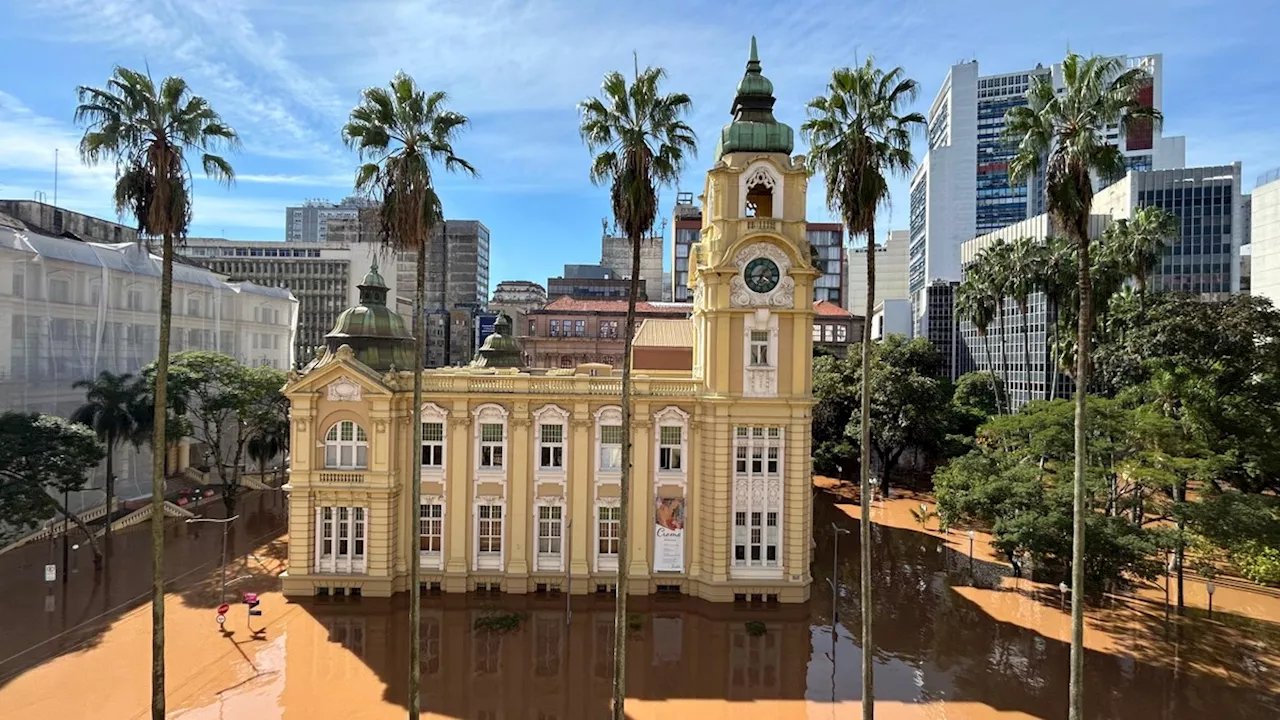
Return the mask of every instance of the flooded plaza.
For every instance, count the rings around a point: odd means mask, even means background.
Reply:
[[[339,597],[290,602],[277,592],[284,547],[284,507],[277,493],[245,495],[229,540],[228,595],[233,605],[223,634],[213,620],[219,599],[220,528],[174,522],[168,530],[167,674],[169,713],[176,718],[398,718],[404,715],[409,637],[405,596],[387,599]],[[1012,579],[979,538],[971,561],[967,536],[940,536],[910,523],[905,499],[874,509],[877,713],[882,718],[985,720],[996,718],[1065,718],[1069,623],[1057,588]],[[804,605],[714,604],[663,595],[630,599],[627,711],[631,718],[770,718],[857,718],[862,651],[858,633],[858,508],[820,492],[816,503],[813,599]],[[94,573],[88,552],[79,550],[69,584],[43,582],[43,564],[60,559],[60,548],[28,546],[0,557],[5,592],[0,595],[0,718],[142,718],[149,711],[149,534],[143,525],[118,534],[110,573]],[[1275,592],[1220,582],[1212,620],[1190,582],[1188,615],[1166,620],[1162,590],[1154,586],[1091,609],[1086,665],[1087,717],[1162,720],[1271,718],[1280,715],[1280,606]],[[612,597],[574,595],[567,618],[565,595],[466,595],[424,597],[421,639],[424,716],[446,718],[566,720],[606,717],[611,685]],[[498,614],[519,614],[519,627],[508,631],[476,629],[476,619]],[[263,616],[250,619],[239,599],[243,591],[261,592]],[[838,623],[832,624],[832,577],[839,578]],[[835,566],[833,524],[843,529]],[[222,513],[220,501],[201,509],[212,517]]]

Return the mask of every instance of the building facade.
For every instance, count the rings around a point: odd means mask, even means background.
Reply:
[[[847,307],[846,287],[848,282],[847,263],[843,227],[841,223],[808,223],[806,230],[806,236],[812,252],[816,254],[822,275],[815,283],[813,302],[827,301],[841,307]]]
[[[263,286],[288,289],[298,301],[296,332],[293,340],[295,360],[300,363],[309,362],[342,311],[358,302],[357,282],[378,261],[379,247],[374,243],[322,242],[235,241],[219,238],[188,238],[180,252],[213,272],[238,280],[246,280]],[[394,275],[390,274],[392,305],[397,296],[402,297]]]
[[[541,308],[528,313],[521,338],[526,363],[535,368],[571,368],[586,363],[602,363],[621,366],[627,300],[581,300],[562,296]],[[646,319],[685,319],[690,317],[691,309],[688,303],[662,303],[638,302],[636,328]]]
[[[886,299],[895,300],[908,298],[907,274],[909,231],[888,231],[885,241],[876,244],[876,278],[875,297],[877,301]],[[866,264],[867,246],[849,248],[847,258],[848,291],[846,307],[855,315],[866,317]]]
[[[529,281],[503,281],[498,284],[488,305],[489,313],[504,313],[511,321],[514,335],[521,338],[527,334],[529,324],[527,320],[529,313],[539,309],[547,304],[547,292],[542,285]]]
[[[1252,293],[1270,299],[1274,305],[1280,306],[1280,167],[1259,177],[1250,199],[1251,288]]]
[[[137,242],[139,232],[134,228],[33,200],[0,200],[0,213],[20,222],[28,229],[44,235],[56,237],[71,237],[87,242],[111,244]]]
[[[845,357],[848,353],[850,346],[861,341],[865,319],[857,316],[832,302],[823,300],[815,302],[813,307],[814,313],[814,322],[812,330],[812,340],[816,350],[821,349],[841,358]]]
[[[640,275],[646,298],[661,302],[663,295],[663,251],[664,239],[661,234],[641,239]],[[620,278],[629,278],[631,274],[632,260],[632,246],[629,238],[613,236],[606,234],[601,239],[601,266],[610,269],[614,276]]]
[[[450,592],[493,590],[519,594],[543,588],[583,593],[609,589],[624,572],[635,594],[675,591],[714,601],[753,600],[801,603],[809,597],[812,532],[811,443],[811,293],[819,272],[811,264],[803,229],[808,172],[802,157],[791,158],[793,131],[772,118],[772,85],[761,73],[753,39],[751,57],[706,181],[708,208],[701,241],[692,248],[694,294],[689,372],[634,368],[628,564],[618,567],[622,435],[619,374],[608,365],[585,365],[563,372],[508,368],[500,332],[490,337],[471,368],[424,371],[423,445],[414,447],[411,400],[412,373],[368,365],[359,358],[387,358],[368,346],[403,342],[398,330],[350,344],[334,330],[327,353],[292,378],[284,391],[291,404],[290,542],[283,591],[294,596],[357,590],[364,595],[386,595],[406,589],[410,553],[419,553],[424,586]],[[413,463],[424,471],[420,503],[404,492]],[[368,313],[383,291],[366,282]]]
[[[673,229],[672,260],[672,270],[670,274],[670,290],[671,300],[677,302],[692,302],[692,291],[689,286],[689,252],[691,247],[700,240],[702,224],[702,211],[700,202],[695,205],[693,192],[678,192],[671,225]]]
[[[285,237],[286,241],[312,243],[329,241],[329,220],[357,220],[362,209],[374,207],[376,203],[368,199],[356,196],[349,196],[336,204],[323,200],[316,199],[305,201],[301,206],[291,206],[286,208],[286,228]]]
[[[1017,149],[1003,138],[1006,111],[1026,104],[1025,95],[1034,77],[1048,78],[1057,88],[1063,87],[1061,64],[996,75],[980,76],[977,60],[954,65],[949,71],[928,112],[928,148],[910,183],[909,293],[912,297],[933,280],[960,280],[960,244],[1043,212],[1043,182],[1039,177],[1024,185],[1010,185],[1008,167]],[[1120,148],[1129,169],[1142,170],[1182,168],[1185,161],[1185,137],[1164,137],[1149,125],[1141,125],[1126,134],[1118,127],[1107,128],[1106,140]],[[1152,77],[1151,85],[1143,91],[1139,100],[1157,109],[1162,109],[1163,71],[1161,54],[1123,57],[1125,67],[1143,67]],[[1115,178],[1098,178],[1097,187],[1109,185]]]
[[[955,293],[960,282],[936,280],[916,293],[911,303],[911,337],[926,338],[939,354],[941,361],[938,371],[940,377],[955,380],[967,365],[964,355],[965,351],[963,343],[959,342],[959,329],[954,311]]]
[[[18,220],[0,214],[0,324],[10,339],[0,351],[0,408],[68,417],[85,401],[85,390],[72,387],[75,382],[95,379],[102,371],[135,375],[158,357],[161,259],[133,242],[113,244],[92,243],[34,232]],[[201,350],[222,352],[247,365],[292,369],[298,303],[288,290],[245,282],[228,281],[227,277],[184,263],[174,263],[170,352]],[[116,450],[114,471],[119,479],[117,491],[123,500],[150,493],[150,450],[124,445]],[[101,491],[91,490],[72,496],[74,508],[89,507],[102,503]],[[103,488],[106,471],[102,468],[90,481],[90,488]]]

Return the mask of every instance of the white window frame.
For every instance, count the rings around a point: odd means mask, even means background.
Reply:
[[[610,405],[598,409],[595,414],[594,439],[594,469],[597,482],[603,482],[616,483],[620,482],[621,468],[621,445],[618,446],[618,467],[604,467],[604,447],[602,443],[602,429],[606,426],[622,426],[622,415],[620,406]]]
[[[449,459],[448,447],[449,443],[449,433],[448,410],[434,403],[423,403],[421,417],[423,423],[440,423],[442,430],[442,439],[439,443],[441,447],[440,453],[441,461],[439,465],[422,465],[422,478],[434,481],[444,481]],[[419,449],[419,459],[421,462],[421,449]]]
[[[534,502],[533,516],[534,572],[555,572],[564,570],[564,544],[567,540],[565,532],[565,508],[563,503],[558,501],[539,501]],[[544,552],[544,540],[549,548],[556,547],[555,553],[549,549]]]
[[[504,566],[507,545],[505,538],[507,511],[505,500],[494,497],[479,497],[473,506],[474,547],[473,556],[473,571],[501,571]],[[481,522],[491,523],[495,521],[499,523],[497,536],[499,549],[496,553],[491,550],[481,552]],[[493,508],[498,508],[499,517],[492,518]],[[493,537],[490,532],[486,537]]]
[[[324,435],[324,469],[347,470],[367,470],[369,449],[368,434],[358,422],[351,420],[340,420],[333,423]],[[345,424],[353,425],[352,440],[343,440],[341,426]],[[351,459],[350,463],[344,463],[342,457],[343,449],[349,449],[351,453]],[[360,452],[363,448],[365,455],[365,463],[360,463]],[[331,448],[335,454],[333,460],[329,459]],[[331,440],[330,435],[336,436]]]
[[[437,495],[428,495],[421,498],[418,520],[418,545],[421,567],[429,569],[443,569],[444,565],[445,529],[445,519],[447,508],[443,498]],[[422,549],[420,540],[424,537],[430,537],[438,534],[439,541],[437,550]],[[431,525],[438,527],[438,532],[431,532]],[[428,514],[424,514],[423,510],[433,508]]]
[[[601,532],[601,509],[608,509],[613,513],[618,513],[620,509],[620,498],[603,498],[596,501],[592,534],[593,538],[592,549],[594,572],[617,572],[618,553],[604,554],[600,552]],[[615,519],[608,520],[614,526],[614,534],[611,538],[616,546],[620,547],[620,541],[617,534],[621,517],[619,516]]]
[[[768,330],[751,330],[749,336],[750,362],[751,366],[756,368],[767,367],[772,367],[773,365],[770,361],[770,355],[769,351],[770,347]]]
[[[486,403],[475,408],[473,412],[473,445],[475,473],[477,482],[482,476],[487,481],[496,481],[505,483],[507,468],[510,464],[509,442],[510,436],[508,419],[509,413],[506,408],[495,403]],[[482,427],[486,424],[498,424],[502,426],[502,441],[496,444],[482,443]],[[502,466],[482,466],[483,448],[486,446],[501,448]]]
[[[753,312],[745,315],[743,321],[743,384],[742,393],[744,397],[776,397],[778,380],[778,331],[779,315],[770,312],[768,308],[758,308]],[[753,332],[768,332],[766,351],[769,364],[763,365],[753,364]]]
[[[569,420],[571,413],[567,410],[554,405],[546,405],[533,412],[533,424],[535,435],[534,460],[533,464],[536,481],[565,482],[569,452]],[[542,438],[542,427],[559,425],[561,429],[561,441],[558,445],[560,449],[561,462],[559,466],[542,466],[544,444]]]
[[[785,434],[782,428],[775,426],[738,426],[733,429],[732,494],[729,520],[730,532],[729,564],[731,576],[737,578],[782,579],[785,573],[784,542],[784,522]],[[771,545],[774,549],[774,557],[770,561],[768,554]],[[738,557],[738,548],[742,548],[742,559]],[[757,549],[755,558],[752,551]]]
[[[368,509],[362,506],[319,506],[315,508],[314,521],[315,532],[314,573],[319,574],[363,574],[367,571],[369,514]],[[341,543],[345,534],[347,544],[346,553],[342,552]],[[327,543],[325,536],[326,528],[329,532]]]
[[[784,181],[773,164],[765,160],[757,160],[746,167],[739,177],[739,207],[738,218],[747,218],[747,194],[750,186],[762,181],[770,188],[772,196],[772,213],[770,217],[781,219],[784,207]]]
[[[658,485],[671,483],[685,485],[690,461],[689,450],[689,414],[676,406],[667,406],[653,415],[654,435],[654,457],[653,462],[655,481]],[[675,469],[663,469],[662,454],[662,427],[680,427],[681,441],[678,447],[680,458],[680,467]]]

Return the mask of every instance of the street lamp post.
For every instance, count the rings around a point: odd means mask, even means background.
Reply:
[[[64,517],[63,522],[62,563],[62,570],[63,574],[62,581],[64,585],[68,582],[69,548],[69,530],[70,526],[69,509],[69,487],[64,486],[63,510]]]
[[[973,574],[974,562],[974,549],[975,531],[969,530],[967,534],[969,539],[969,567],[971,578]]]
[[[566,605],[565,603],[566,625],[571,625],[571,567],[572,531],[572,517],[567,519],[566,528],[562,541],[568,540],[565,547],[565,567],[566,571],[565,586]]]
[[[1060,590],[1061,598],[1061,608],[1065,611],[1065,605],[1066,595],[1070,588],[1064,581],[1059,583],[1058,588]]]
[[[221,580],[220,595],[219,604],[225,604],[226,571],[227,549],[227,528],[230,523],[239,518],[238,514],[228,518],[190,518],[186,519],[185,523],[195,523],[210,522],[222,524]]]
[[[1216,589],[1215,585],[1212,581],[1206,582],[1206,589],[1208,596],[1208,617],[1212,620],[1213,604],[1213,596]]]
[[[834,522],[832,523],[833,533],[833,571],[832,576],[829,580],[832,587],[833,599],[833,633],[838,620],[838,595],[839,585],[838,542],[840,534],[847,534],[851,531],[840,527]]]

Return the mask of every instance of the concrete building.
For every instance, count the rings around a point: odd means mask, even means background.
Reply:
[[[286,208],[286,240],[294,242],[328,242],[328,220],[357,220],[361,209],[373,207],[377,204],[369,199],[356,196],[349,196],[336,204],[320,199],[307,200],[301,206],[291,206]]]
[[[967,364],[964,355],[964,345],[959,340],[958,326],[954,311],[955,292],[959,285],[958,281],[936,280],[917,292],[911,300],[911,337],[926,338],[938,352],[941,358],[941,364],[938,370],[939,376],[953,380],[957,378]]]
[[[647,298],[659,302],[663,295],[663,251],[664,239],[661,234],[641,239],[640,275]],[[606,235],[602,236],[601,261],[600,265],[610,270],[615,277],[629,278],[631,274],[632,256],[632,249],[630,241],[624,237]]]
[[[911,320],[911,301],[906,299],[896,300],[878,301],[870,320],[872,324],[871,336],[873,340],[881,340],[891,335],[901,335],[910,338],[912,329]]]
[[[702,215],[701,204],[694,204],[693,192],[678,192],[671,225],[673,229],[672,266],[670,281],[670,289],[671,299],[676,302],[692,302],[692,292],[688,285],[689,277],[689,251],[693,244],[699,242],[702,225]]]
[[[158,357],[161,258],[149,253],[135,242],[91,243],[32,230],[27,223],[0,214],[0,324],[9,339],[0,352],[0,409],[68,416],[86,400],[84,390],[71,387],[77,381],[94,379],[101,372],[135,374]],[[207,350],[225,353],[245,364],[290,369],[293,365],[293,343],[298,303],[288,290],[251,283],[229,281],[225,276],[181,262],[175,263],[170,351]],[[120,479],[116,489],[123,500],[150,494],[150,450],[125,446],[116,450],[114,472]],[[76,508],[102,504],[100,491],[87,491],[71,501]],[[170,467],[179,471],[188,463],[184,444]],[[103,488],[106,470],[101,468],[88,487]],[[73,227],[74,213],[64,212],[64,228]]]
[[[1273,304],[1280,306],[1280,167],[1259,177],[1251,196],[1250,204],[1251,232],[1251,293],[1271,299]]]
[[[960,280],[960,244],[1043,212],[1043,182],[1037,178],[1027,185],[1009,186],[1008,166],[1017,149],[1003,139],[1005,112],[1014,107],[1025,105],[1025,95],[1034,76],[1047,77],[1060,89],[1063,85],[1061,64],[995,75],[980,76],[977,60],[953,65],[928,111],[928,148],[910,182],[910,242],[908,268],[909,293],[913,296],[933,280]],[[1125,135],[1118,126],[1108,129],[1107,140],[1120,148],[1130,169],[1155,170],[1182,168],[1185,161],[1185,137],[1164,137],[1147,125]],[[1162,55],[1125,57],[1125,66],[1146,68],[1153,78],[1149,89],[1142,92],[1141,101],[1162,109]],[[1099,178],[1098,188],[1111,183],[1114,179]]]
[[[822,349],[838,357],[844,358],[847,354],[850,346],[861,341],[865,318],[857,316],[830,301],[824,300],[813,303],[814,323],[812,331],[812,339],[815,349]]]
[[[875,300],[909,299],[907,274],[909,231],[888,231],[886,239],[876,244],[876,279]],[[848,273],[847,308],[855,315],[866,317],[866,262],[867,246],[849,248],[847,263]]]
[[[180,252],[210,270],[237,280],[247,280],[264,286],[289,289],[298,300],[298,315],[294,340],[294,356],[299,364],[310,361],[340,313],[358,301],[357,283],[378,261],[379,247],[371,243],[333,242],[317,243],[262,241],[236,241],[219,238],[188,238]],[[404,297],[394,274],[388,273],[392,303]],[[412,301],[412,287],[407,301]]]
[[[827,301],[842,307],[847,306],[846,290],[848,283],[847,259],[844,244],[844,233],[842,223],[808,223],[806,229],[806,237],[812,252],[816,254],[819,264],[818,269],[824,273],[815,283],[813,302]]]
[[[503,281],[498,284],[488,305],[489,313],[504,313],[511,321],[514,336],[521,337],[527,334],[528,324],[527,320],[528,314],[546,305],[547,301],[547,292],[542,285],[529,281]]]
[[[577,595],[608,590],[624,572],[634,593],[678,592],[711,601],[804,602],[810,596],[812,539],[811,386],[814,269],[803,232],[808,170],[800,158],[791,158],[793,130],[772,118],[772,84],[761,75],[753,40],[750,60],[706,180],[710,211],[693,254],[694,314],[684,332],[659,332],[650,345],[666,363],[679,351],[687,361],[685,371],[648,367],[645,353],[635,352],[633,448],[629,504],[628,564],[619,565],[621,414],[619,373],[604,363],[548,372],[520,368],[519,352],[499,328],[470,367],[424,371],[429,400],[423,407],[423,442],[415,447],[409,402],[413,373],[389,369],[384,351],[404,344],[396,324],[378,304],[386,289],[365,282],[361,306],[339,320],[325,354],[292,378],[283,391],[290,401],[292,430],[287,571],[280,576],[286,595],[345,594],[384,596],[406,589],[410,553],[422,560],[422,584],[450,593],[484,590],[518,594],[562,588]],[[340,329],[368,314],[384,317],[388,333],[346,341]],[[414,463],[423,469],[421,498],[406,493],[406,480]]]
[[[0,213],[20,222],[28,228],[47,235],[77,239],[87,242],[111,244],[137,242],[139,234],[135,228],[33,200],[12,200],[0,200]]]
[[[549,301],[564,297],[581,300],[599,300],[620,299],[625,300],[629,297],[631,282],[628,275],[621,275],[611,268],[601,265],[565,264],[562,276],[549,278],[547,284],[547,294]],[[648,284],[642,279],[639,287],[640,293],[639,300],[650,300],[647,292]]]
[[[602,363],[621,366],[627,301],[623,299],[600,300],[594,299],[585,300],[564,296],[554,300],[544,307],[528,312],[521,339],[526,363],[536,368],[571,368],[586,363]],[[637,302],[637,329],[646,319],[688,319],[692,308],[686,303],[655,303]]]
[[[1096,194],[1090,224],[1090,237],[1099,237],[1114,219],[1129,218],[1138,207],[1156,205],[1178,217],[1182,235],[1167,246],[1162,260],[1150,282],[1151,290],[1198,293],[1206,300],[1221,299],[1240,290],[1240,243],[1244,235],[1240,189],[1240,164],[1157,171],[1132,171],[1123,179]],[[968,321],[959,322],[961,344],[959,373],[977,369],[991,369],[1004,377],[1014,409],[1033,399],[1069,396],[1072,390],[1069,380],[1054,369],[1052,333],[1057,323],[1056,309],[1050,307],[1043,293],[1033,293],[1028,300],[1028,341],[1032,349],[1029,371],[1022,340],[1023,319],[1016,305],[1008,299],[1003,308],[1005,324],[1003,347],[996,320],[990,326],[984,339]],[[972,240],[962,245],[962,262],[967,266],[988,245],[1027,237],[1042,242],[1056,231],[1048,215],[1043,214]]]

